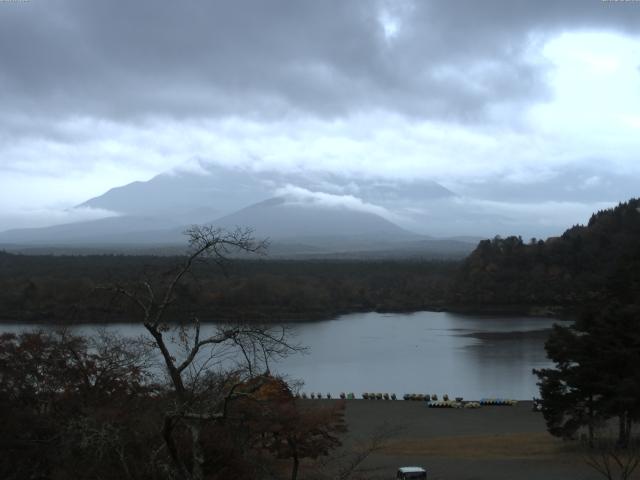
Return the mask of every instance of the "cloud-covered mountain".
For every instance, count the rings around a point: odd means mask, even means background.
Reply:
[[[98,208],[115,212],[121,215],[148,215],[160,217],[180,217],[186,212],[201,212],[203,219],[211,220],[270,197],[272,193],[267,181],[259,176],[237,169],[219,167],[196,173],[185,171],[165,173],[156,176],[146,182],[135,182],[111,189],[104,194],[82,203],[80,207]]]
[[[552,230],[544,225],[530,225],[530,218],[518,214],[523,206],[511,206],[498,197],[492,201],[478,202],[464,196],[459,196],[435,182],[426,180],[394,180],[309,170],[289,172],[233,167],[214,164],[199,163],[193,168],[163,173],[146,182],[135,182],[112,189],[79,205],[76,209],[109,212],[112,217],[43,228],[12,230],[0,234],[0,244],[59,245],[184,245],[183,230],[189,225],[197,223],[211,223],[228,228],[237,226],[254,228],[258,236],[272,238],[276,244],[299,245],[301,251],[310,252],[316,248],[323,252],[347,250],[395,249],[399,242],[413,241],[422,236],[448,238],[458,236],[491,237],[497,234],[527,234],[533,228]],[[531,203],[536,215],[551,216],[566,205]],[[414,243],[412,248],[422,252],[427,245]],[[442,245],[430,243],[429,249],[441,250]]]
[[[453,193],[434,182],[394,182],[363,178],[349,178],[323,173],[287,174],[272,172],[259,172],[222,167],[208,167],[204,172],[182,171],[159,175],[147,182],[136,182],[113,189],[78,206],[113,212],[116,216],[96,220],[39,228],[12,230],[0,233],[0,244],[24,246],[31,248],[53,247],[126,248],[177,247],[185,244],[184,229],[193,223],[209,223],[227,229],[252,228],[257,238],[270,238],[274,255],[341,254],[345,252],[384,252],[385,256],[403,254],[463,255],[471,249],[472,244],[464,241],[436,241],[397,225],[408,220],[403,213],[405,206],[442,202],[455,198]]]
[[[435,182],[426,180],[406,181],[397,181],[341,175],[324,172],[286,173],[271,170],[259,171],[243,168],[235,168],[209,164],[201,166],[197,172],[181,171],[160,174],[146,182],[136,182],[112,189],[100,196],[90,199],[78,206],[112,211],[124,215],[180,216],[187,212],[200,212],[211,219],[232,213],[247,206],[278,195],[293,197],[316,195],[319,202],[326,201],[331,196],[333,203],[353,207],[355,198],[362,204],[369,204],[391,209],[409,205],[419,205],[435,199],[451,198],[455,194]]]
[[[352,207],[286,197],[276,197],[249,206],[231,214],[207,223],[230,230],[237,228],[252,228],[256,238],[270,240],[269,255],[276,257],[395,257],[417,256],[440,257],[460,257],[469,253],[476,243],[463,239],[438,240],[416,234],[403,229],[376,213]],[[184,250],[186,240],[183,233],[187,225],[167,227],[163,219],[130,215],[42,228],[13,230],[0,233],[0,244],[11,249],[32,252],[109,252],[116,251],[131,252],[150,251],[176,253]]]

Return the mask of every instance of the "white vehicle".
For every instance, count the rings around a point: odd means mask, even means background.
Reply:
[[[396,479],[399,480],[416,480],[427,480],[427,473],[425,469],[421,467],[411,466],[409,467],[402,467],[398,469]]]

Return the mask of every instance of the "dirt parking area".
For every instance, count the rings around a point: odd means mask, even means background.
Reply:
[[[367,478],[394,478],[398,466],[418,465],[427,468],[429,480],[514,480],[594,480],[604,478],[585,464],[584,455],[577,445],[556,439],[547,433],[542,415],[532,411],[531,402],[522,402],[514,406],[484,406],[479,409],[429,409],[424,402],[352,400],[347,402],[346,416],[349,432],[344,448],[355,450],[377,432],[383,430],[390,433],[384,447],[367,458],[363,465],[369,472]]]

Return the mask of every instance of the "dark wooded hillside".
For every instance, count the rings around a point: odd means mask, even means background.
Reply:
[[[497,238],[482,241],[474,251],[463,263],[454,281],[450,301],[457,306],[477,307],[496,306],[520,308],[524,306],[548,307],[552,310],[576,310],[585,305],[614,300],[627,304],[638,302],[640,291],[640,199],[633,199],[614,208],[594,213],[586,226],[575,226],[569,229],[560,237],[550,238],[545,241],[533,239],[526,244],[520,237]]]

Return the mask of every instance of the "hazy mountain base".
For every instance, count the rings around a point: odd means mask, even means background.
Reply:
[[[281,198],[274,198],[245,208],[228,216],[204,223],[230,231],[239,227],[252,229],[255,239],[269,239],[269,256],[279,258],[316,258],[320,257],[361,258],[461,258],[470,252],[479,239],[461,238],[438,239],[409,232],[376,214],[339,207],[331,208],[305,204],[293,204]],[[189,226],[187,217],[182,224],[162,227],[168,222],[158,218],[122,216],[72,224],[31,229],[13,230],[0,233],[0,246],[8,251],[27,253],[61,253],[72,254],[95,253],[160,254],[176,255],[184,253],[185,237],[183,233]]]
[[[474,249],[477,242],[465,239],[433,239],[425,237],[409,240],[392,242],[361,236],[347,237],[326,236],[294,238],[269,241],[268,254],[265,258],[281,260],[285,259],[300,260],[324,259],[367,260],[395,259],[400,260],[425,260],[444,259],[459,260],[465,257]],[[84,256],[93,255],[171,256],[176,257],[184,254],[185,248],[183,243],[172,243],[147,245],[130,243],[84,245],[80,244],[38,244],[0,243],[0,249],[9,253],[28,255],[80,255]],[[255,258],[255,256],[230,254],[230,258]]]

